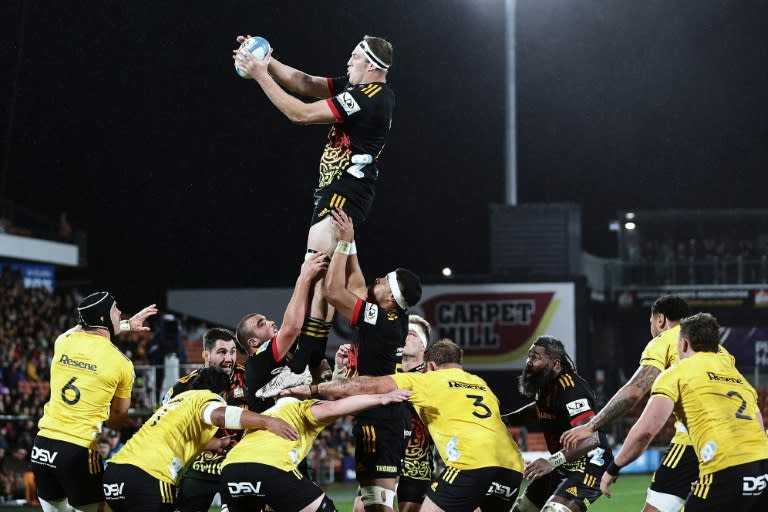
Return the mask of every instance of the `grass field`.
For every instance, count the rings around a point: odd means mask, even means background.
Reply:
[[[613,497],[610,499],[602,497],[589,508],[589,512],[640,512],[645,501],[646,491],[650,481],[650,474],[640,475],[622,475],[613,486]],[[356,486],[333,486],[326,489],[328,495],[333,499],[337,509],[341,512],[351,512]]]
[[[613,487],[613,499],[603,497],[590,507],[590,512],[631,512],[640,511],[645,500],[646,490],[650,480],[650,475],[625,475],[620,477]],[[335,485],[326,488],[327,493],[334,501],[337,508],[340,512],[351,512],[356,489],[355,485]],[[7,507],[0,506],[0,510],[25,512],[40,511],[40,507]],[[218,512],[218,508],[210,510]]]

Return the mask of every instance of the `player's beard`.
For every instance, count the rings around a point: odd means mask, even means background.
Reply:
[[[536,371],[532,371],[527,375],[526,369],[518,378],[518,389],[521,394],[529,398],[535,397],[540,390],[549,388],[549,387],[554,381],[556,376],[554,374],[552,366],[551,364],[548,368]]]

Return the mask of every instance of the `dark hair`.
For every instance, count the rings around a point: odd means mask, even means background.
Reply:
[[[533,345],[543,348],[549,358],[555,360],[559,360],[561,365],[562,371],[575,371],[576,369],[574,362],[567,353],[561,340],[554,337],[544,335],[546,336],[540,336],[534,341]]]
[[[665,295],[658,298],[651,307],[651,311],[652,315],[662,314],[670,321],[678,321],[690,315],[689,307],[686,301],[677,295]]]
[[[425,362],[433,362],[439,366],[446,364],[462,364],[463,360],[463,350],[451,340],[446,338],[443,338],[428,347],[424,353]]]
[[[228,389],[230,384],[230,377],[221,368],[211,366],[199,370],[197,374],[191,382],[188,389],[196,390],[207,389],[217,394],[221,393]]]
[[[203,335],[204,350],[208,352],[212,351],[217,340],[231,341],[237,343],[237,341],[234,333],[228,329],[215,327],[207,330]]]
[[[247,325],[248,321],[252,318],[261,315],[258,313],[252,313],[244,316],[239,322],[236,328],[236,338],[239,343],[247,346],[248,339],[252,338],[252,334]]]
[[[379,59],[388,66],[392,66],[393,52],[392,44],[385,39],[373,36],[365,35],[363,39],[368,45],[371,50],[375,55]]]
[[[404,268],[399,268],[395,270],[397,281],[408,308],[415,306],[421,298],[422,292],[422,288],[420,278],[415,274],[409,270]]]
[[[699,313],[682,319],[680,323],[680,337],[688,339],[692,349],[697,352],[717,352],[720,343],[719,332],[720,327],[716,318],[712,315],[708,313]]]

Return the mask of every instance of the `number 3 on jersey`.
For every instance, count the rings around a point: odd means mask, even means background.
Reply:
[[[473,406],[483,412],[478,412],[478,410],[473,411],[472,414],[477,417],[482,419],[490,417],[492,414],[492,412],[488,406],[483,403],[483,396],[479,395],[466,395],[466,397],[470,399],[474,399]]]

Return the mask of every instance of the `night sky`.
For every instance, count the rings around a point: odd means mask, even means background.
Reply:
[[[403,265],[431,279],[447,264],[460,276],[488,272],[489,204],[504,202],[506,58],[504,1],[494,0],[287,1],[147,2],[6,0],[0,5],[1,53],[0,107],[4,195],[21,205],[55,216],[63,211],[89,236],[88,273],[94,288],[108,288],[131,309],[149,301],[163,302],[167,287],[292,286],[303,256],[319,159],[329,127],[292,125],[266,98],[256,84],[236,76],[230,56],[238,33],[266,36],[281,61],[317,76],[343,75],[350,51],[365,33],[388,38],[396,48],[389,82],[398,96],[391,136],[383,155],[374,212],[358,232],[361,263],[368,278]],[[616,255],[616,239],[607,226],[618,209],[764,207],[768,143],[768,3],[760,1],[691,0],[683,1],[520,0],[516,17],[518,198],[519,202],[576,202],[582,206],[584,249],[600,256]]]

